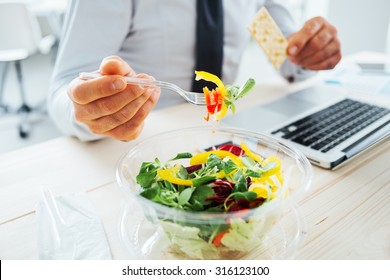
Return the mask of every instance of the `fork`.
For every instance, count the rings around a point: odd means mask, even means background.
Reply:
[[[174,84],[167,82],[163,81],[151,80],[142,78],[128,77],[126,76],[124,77],[128,84],[133,84],[151,86],[156,86],[162,88],[168,89],[177,93],[182,97],[188,102],[195,105],[206,105],[204,93],[198,93],[194,92],[186,91]],[[83,72],[78,75],[82,79],[89,80],[98,78],[103,76],[96,72]]]

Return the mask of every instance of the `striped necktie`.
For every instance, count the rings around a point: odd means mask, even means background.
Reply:
[[[196,38],[195,59],[195,70],[200,71],[207,71],[219,77],[223,76],[222,75],[223,49],[223,36],[224,32],[223,27],[223,9],[222,0],[197,0]],[[204,81],[195,81],[194,78],[192,86],[192,91],[201,93],[204,86],[208,86],[210,89],[215,87],[215,85]]]

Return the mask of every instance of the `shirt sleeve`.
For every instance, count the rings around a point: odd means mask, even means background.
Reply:
[[[266,0],[265,6],[280,28],[283,34],[287,37],[294,32],[298,31],[299,27],[298,26],[293,19],[289,11],[281,4],[279,4],[277,0]],[[288,81],[291,82],[297,81],[301,81],[311,77],[318,72],[307,70],[300,66],[293,63],[287,58],[280,68],[281,75]]]
[[[47,104],[49,114],[55,124],[67,135],[75,136],[84,141],[89,141],[98,139],[103,136],[93,134],[86,126],[75,119],[73,106],[71,101],[67,94],[68,85],[80,72],[97,70],[101,62],[104,57],[118,53],[124,40],[128,34],[131,20],[132,1],[126,0],[97,1],[95,0],[73,0],[69,2],[64,21],[64,26],[57,58],[52,77]]]

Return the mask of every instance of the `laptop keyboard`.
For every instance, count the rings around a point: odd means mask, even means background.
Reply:
[[[282,133],[282,138],[291,140],[292,141],[319,151],[325,153],[348,139],[352,136],[379,119],[390,113],[388,109],[348,99],[345,99],[331,106],[288,125],[271,133],[273,134]]]

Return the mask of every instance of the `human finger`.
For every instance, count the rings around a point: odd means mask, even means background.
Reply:
[[[88,80],[84,80],[77,78],[73,80],[70,84],[68,91],[68,95],[72,101],[78,104],[86,104],[96,100],[102,98],[113,95],[120,92],[126,88],[127,84],[123,77],[119,75],[111,75],[109,76],[104,76],[94,79]]]
[[[294,57],[298,55],[304,48],[306,45],[314,35],[322,29],[325,23],[325,20],[321,17],[316,17],[307,21],[301,29],[297,32],[289,36],[288,40],[289,44],[288,47],[287,52],[289,56]]]
[[[156,87],[144,87],[140,85],[128,85],[123,91],[113,95],[95,100],[91,102],[86,104],[82,104],[74,103],[75,111],[75,118],[78,120],[83,122],[90,121],[106,116],[111,115],[117,112],[134,100],[135,100],[141,96],[150,89],[151,90],[160,91],[160,89]],[[143,74],[139,74],[135,76],[137,77],[147,79],[155,79],[149,75]]]
[[[129,64],[120,57],[118,56],[110,56],[103,59],[99,68],[99,72],[103,75],[113,75],[130,76],[134,76],[135,74],[134,70],[131,68]]]
[[[323,50],[324,47],[328,45],[331,41],[335,39],[337,35],[337,31],[336,28],[330,25],[326,24],[317,34],[315,34],[298,55],[294,57],[294,60],[299,62],[304,60]]]
[[[125,123],[133,118],[139,110],[151,96],[155,91],[155,89],[150,88],[144,93],[139,97],[132,101],[116,112],[112,114],[90,121],[88,125],[92,132],[97,134],[101,134],[113,129]]]
[[[156,104],[160,95],[160,92],[154,92],[150,97],[139,109],[133,117],[128,121],[123,124],[116,127],[115,128],[102,134],[119,140],[126,141],[134,140],[141,133],[144,121]]]
[[[133,95],[129,93],[129,90],[125,90],[112,96],[107,97],[96,100],[87,104],[80,104],[74,103],[76,119],[80,120],[89,121],[108,115],[112,114],[118,111],[128,104],[128,103],[132,101],[131,98]],[[135,99],[136,97],[132,98]]]
[[[328,58],[316,64],[310,65],[308,69],[317,71],[318,70],[326,70],[333,69],[341,59],[341,54],[342,53],[338,52]]]
[[[321,50],[317,52],[311,56],[304,59],[301,63],[302,66],[310,70],[312,65],[317,65],[322,62],[325,61],[329,58],[338,53],[342,54],[341,53],[339,39],[335,38],[321,49]],[[341,59],[341,54],[340,57]]]

